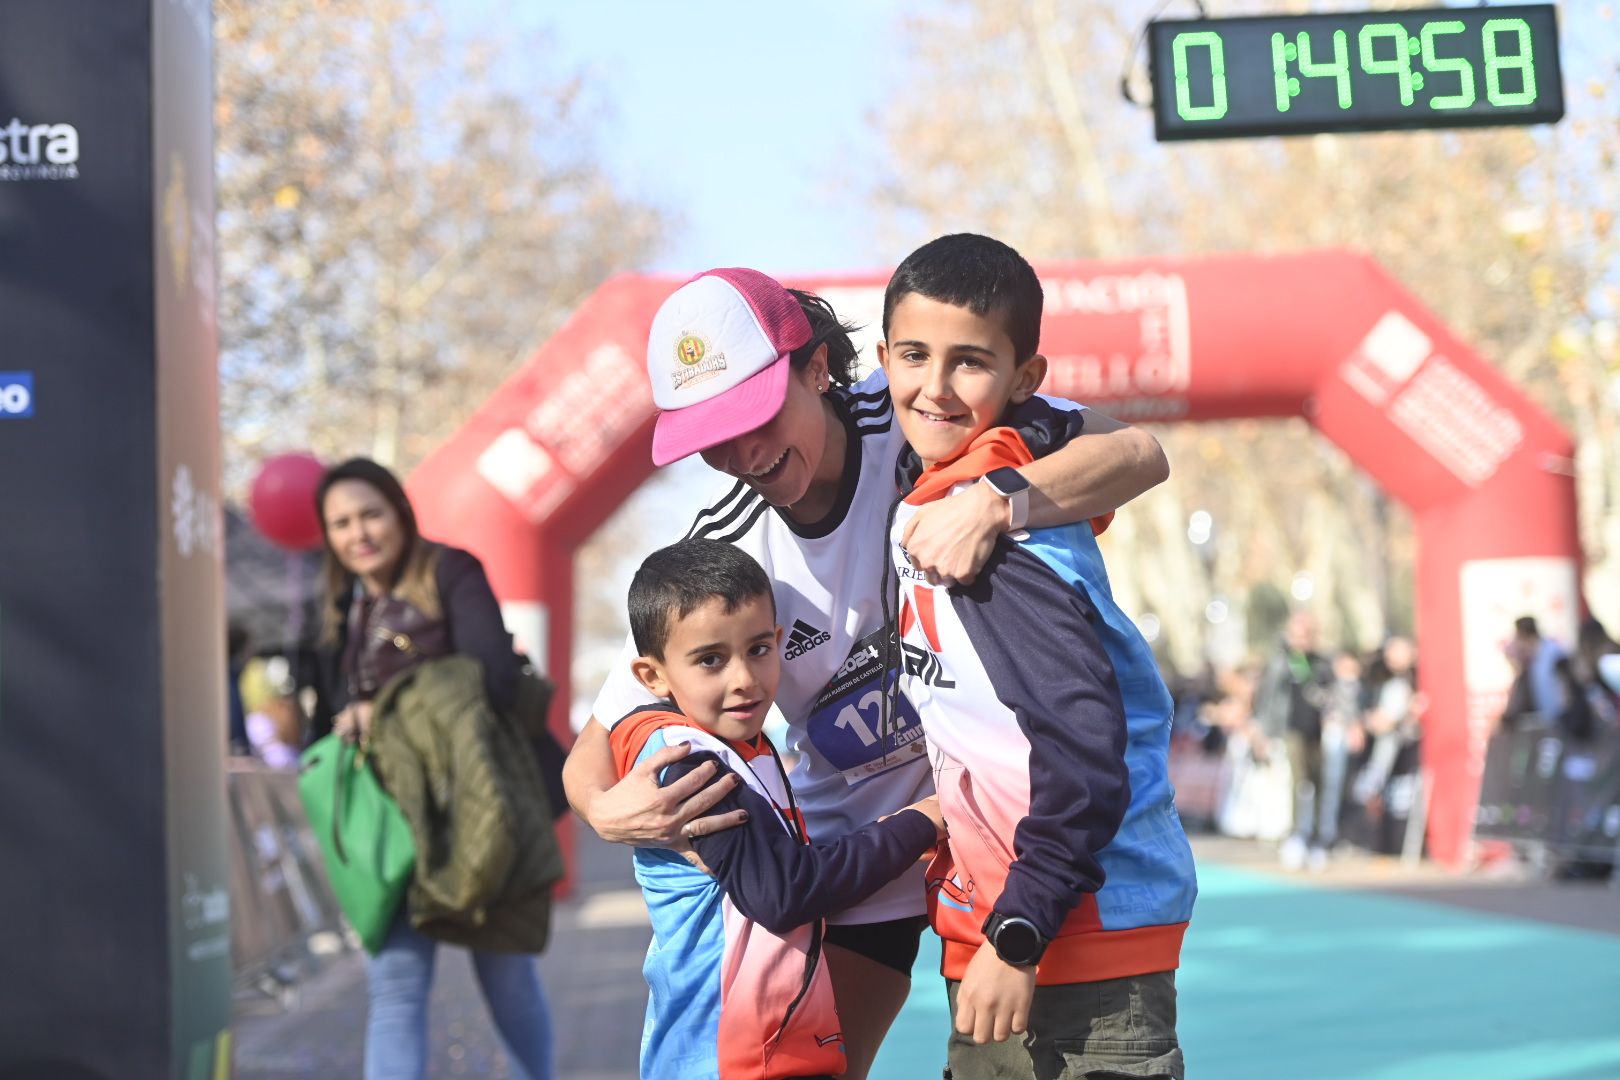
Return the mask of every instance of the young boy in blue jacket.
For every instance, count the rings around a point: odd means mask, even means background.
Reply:
[[[641,1061],[641,1076],[661,1080],[769,1080],[840,1075],[846,1065],[840,1025],[822,950],[823,917],[857,903],[905,872],[944,834],[935,800],[929,799],[825,844],[808,837],[782,764],[762,729],[780,680],[780,638],[771,583],[758,563],[731,543],[689,539],[650,555],[633,578],[629,601],[636,676],[663,703],[636,710],[615,724],[609,735],[620,777],[665,746],[690,743],[694,752],[664,770],[664,784],[715,759],[742,781],[716,810],[746,809],[747,824],[693,839],[691,858],[666,849],[636,849],[636,875],[646,897],[654,933],[644,967],[650,990]]]
[[[1133,1077],[1185,1075],[1176,1030],[1174,972],[1196,892],[1191,852],[1175,810],[1166,765],[1172,703],[1146,643],[1115,603],[1090,525],[1026,531],[1028,487],[1015,468],[1031,460],[1028,448],[1009,422],[1015,409],[1032,397],[1045,376],[1046,360],[1037,353],[1043,294],[1037,275],[1015,250],[987,237],[960,233],[935,240],[905,259],[887,287],[880,355],[909,450],[898,465],[901,492],[887,551],[899,578],[898,627],[904,669],[900,687],[921,719],[949,836],[928,871],[930,917],[940,937],[953,1021],[948,1074],[955,1080],[1085,1076],[1128,1072]],[[1008,504],[1007,532],[971,584],[931,582],[911,567],[902,541],[916,507],[975,483],[985,483]]]

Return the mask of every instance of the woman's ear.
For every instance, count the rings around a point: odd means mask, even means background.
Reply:
[[[830,386],[829,351],[827,344],[823,343],[817,347],[806,368],[807,375],[810,377],[811,385],[817,388],[818,392],[825,392]]]
[[[648,656],[638,656],[631,663],[632,673],[647,690],[659,699],[671,697],[669,686],[660,662]]]
[[[1018,366],[1015,373],[1015,381],[1010,400],[1015,404],[1022,404],[1035,394],[1046,377],[1048,364],[1047,359],[1042,354],[1035,354]]]

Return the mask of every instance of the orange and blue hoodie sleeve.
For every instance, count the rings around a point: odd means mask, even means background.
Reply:
[[[1103,885],[1104,871],[1097,855],[1114,839],[1131,801],[1131,785],[1126,761],[1127,729],[1123,701],[1112,662],[1095,627],[1097,613],[1084,592],[1061,582],[1041,560],[1019,546],[1002,541],[973,584],[949,590],[952,606],[1003,708],[1010,712],[1029,743],[1029,804],[1012,835],[1014,858],[994,910],[1029,919],[1043,934],[1053,938],[1084,893],[1096,893]]]
[[[775,933],[782,933],[825,917],[860,902],[904,872],[936,843],[934,824],[920,812],[909,809],[830,841],[804,844],[787,830],[772,802],[742,783],[712,810],[715,814],[743,808],[750,815],[746,824],[694,839],[691,843],[742,915]],[[665,775],[665,784],[711,760],[729,771],[713,752],[696,752],[670,766]]]

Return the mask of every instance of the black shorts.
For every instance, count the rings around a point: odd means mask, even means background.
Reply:
[[[909,978],[918,955],[921,935],[928,926],[927,916],[914,916],[874,923],[839,925],[827,925],[824,937],[826,944],[836,945],[886,966]]]

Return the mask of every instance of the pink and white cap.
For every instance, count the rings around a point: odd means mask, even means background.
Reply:
[[[659,410],[651,452],[654,464],[661,466],[759,428],[776,416],[785,401],[791,353],[809,342],[813,331],[797,300],[778,281],[752,269],[728,268],[706,271],[675,291],[656,312],[648,339],[647,366],[654,402]]]

